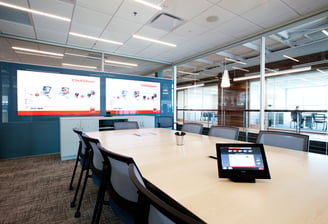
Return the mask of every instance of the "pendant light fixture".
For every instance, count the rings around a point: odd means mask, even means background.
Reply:
[[[228,71],[225,67],[224,65],[224,71],[222,77],[221,83],[221,87],[224,88],[230,87],[230,80]]]

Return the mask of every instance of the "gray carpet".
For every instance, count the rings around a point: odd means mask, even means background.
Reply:
[[[47,155],[43,156],[37,156],[22,158],[0,160],[0,224],[19,223],[29,224],[42,223],[62,223],[66,224],[83,223],[91,223],[92,216],[97,192],[97,187],[93,184],[91,179],[89,179],[81,210],[81,218],[74,218],[75,209],[70,207],[70,202],[74,195],[74,191],[69,191],[69,184],[74,164],[74,161],[61,161],[59,155]],[[111,210],[109,206],[104,205],[100,223],[106,223],[117,224],[121,223]]]

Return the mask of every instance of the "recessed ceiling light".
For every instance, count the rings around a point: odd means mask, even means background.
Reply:
[[[158,10],[162,10],[162,7],[156,5],[143,0],[134,0],[137,2],[156,9]]]
[[[299,62],[299,60],[290,56],[286,55],[284,55],[282,56],[288,59],[292,60],[296,62]]]
[[[161,41],[154,39],[142,36],[137,35],[133,35],[134,38],[140,39],[156,43],[169,46],[174,47],[176,47],[176,45],[174,44],[162,41]]]
[[[56,19],[65,21],[70,22],[71,20],[72,19],[68,18],[47,13],[35,10],[30,9],[23,7],[15,5],[2,2],[0,2],[0,6],[2,6],[11,8],[16,9],[18,10],[27,12],[40,15],[45,16]]]
[[[64,55],[65,54],[50,52],[46,51],[42,51],[38,50],[25,48],[17,47],[13,46],[12,49],[20,51],[24,51],[29,52],[42,54],[56,56],[63,57]]]
[[[99,38],[87,35],[77,33],[73,32],[69,32],[70,35],[84,38],[89,39],[95,40],[103,42],[115,44],[119,45],[123,45],[123,43],[121,42],[114,41],[101,38]]]

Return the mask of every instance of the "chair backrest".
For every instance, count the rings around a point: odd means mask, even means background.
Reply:
[[[85,157],[89,156],[88,153],[88,148],[86,143],[85,142],[85,141],[82,136],[83,132],[75,128],[73,128],[73,132],[77,134],[79,139],[79,144],[80,144],[79,148],[79,152],[78,152],[81,157]]]
[[[109,191],[112,199],[120,206],[126,209],[130,210],[134,210],[136,207],[138,199],[137,189],[130,179],[128,172],[128,168],[129,164],[134,163],[134,160],[130,157],[129,157],[112,152],[106,149],[99,144],[98,143],[98,147],[103,155],[105,167],[107,175],[106,177],[107,185]]]
[[[315,113],[313,113],[312,116],[314,120],[314,122],[316,122],[320,123],[321,122],[325,122],[327,117],[326,116],[325,114]]]
[[[198,123],[184,123],[182,126],[181,131],[186,132],[194,133],[198,134],[202,134],[203,129],[203,125]]]
[[[218,126],[211,126],[211,127],[208,134],[210,136],[220,137],[225,138],[231,139],[238,140],[239,132],[239,128],[230,127]]]
[[[98,139],[95,139],[90,137],[83,133],[82,136],[86,144],[87,144],[91,151],[91,163],[90,163],[92,171],[96,175],[97,175],[100,179],[103,168],[103,164],[104,160],[101,152],[98,146],[100,143]]]
[[[193,224],[206,223],[200,219],[189,211],[181,206],[181,204],[179,208],[175,207],[170,203],[164,199],[160,198],[147,188],[142,176],[135,164],[129,164],[129,175],[132,181],[138,190],[139,195],[138,206],[138,215],[135,221],[136,224],[172,224],[176,223],[181,224]]]
[[[123,122],[114,122],[114,129],[117,130],[132,129],[139,129],[139,126],[137,121],[127,121]]]
[[[262,143],[262,144],[274,146],[297,150],[308,151],[309,143],[309,136],[300,134],[283,132],[273,131],[265,131],[261,130],[258,135],[256,143]]]
[[[158,117],[158,127],[161,128],[169,128],[173,127],[173,117],[171,116],[162,116]]]

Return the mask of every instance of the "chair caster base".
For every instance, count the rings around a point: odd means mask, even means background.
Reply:
[[[75,203],[73,202],[71,202],[70,205],[71,208],[75,207]]]
[[[74,218],[79,218],[81,214],[79,213],[81,212],[76,212],[74,216],[76,217]]]

